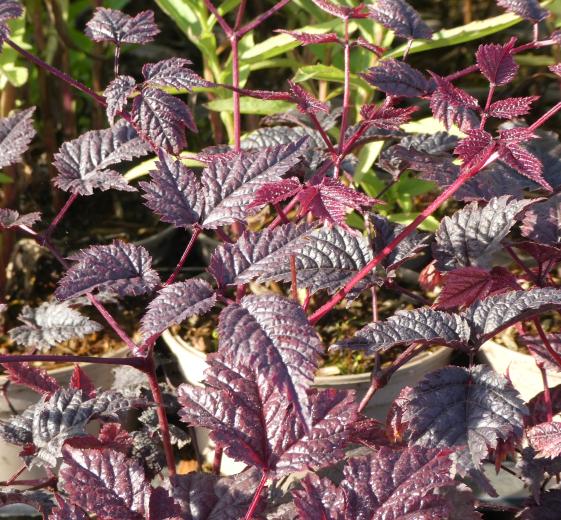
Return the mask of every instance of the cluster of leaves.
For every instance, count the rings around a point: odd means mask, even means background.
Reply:
[[[517,119],[528,114],[537,97],[494,99],[496,92],[514,79],[518,70],[515,53],[553,43],[553,38],[516,47],[516,40],[479,46],[473,68],[490,86],[485,104],[454,83],[459,78],[418,71],[404,60],[385,58],[384,50],[362,38],[349,39],[349,21],[368,17],[408,42],[433,38],[431,29],[405,0],[382,0],[352,8],[327,0],[312,0],[320,10],[342,21],[346,35],[284,31],[301,44],[332,44],[369,49],[379,60],[361,78],[387,95],[381,104],[363,103],[359,120],[349,125],[349,106],[333,107],[292,81],[285,92],[233,89],[258,99],[291,101],[296,109],[264,120],[264,126],[239,139],[239,146],[212,145],[195,156],[204,166],[199,173],[187,167],[180,156],[186,145],[185,130],[197,131],[193,115],[186,102],[165,89],[216,88],[196,74],[183,57],[143,65],[141,82],[117,71],[121,45],[150,43],[158,33],[152,11],[131,15],[99,7],[86,27],[90,39],[115,45],[115,76],[101,96],[91,93],[106,109],[110,128],[91,131],[62,145],[55,157],[55,186],[70,193],[69,204],[98,190],[133,190],[115,166],[151,153],[158,157],[149,180],[138,183],[146,206],[164,222],[189,231],[192,238],[174,275],[163,281],[145,247],[122,241],[88,247],[62,259],[49,239],[67,206],[43,233],[39,214],[0,209],[0,227],[26,232],[57,254],[66,268],[51,302],[21,310],[19,325],[8,332],[12,339],[30,350],[31,356],[5,358],[2,364],[11,381],[39,393],[39,402],[0,424],[0,438],[19,447],[26,467],[43,467],[59,476],[35,487],[54,488],[56,492],[5,490],[0,493],[1,504],[29,503],[50,519],[115,518],[160,520],[244,518],[300,519],[399,518],[480,518],[472,491],[459,481],[474,482],[491,495],[497,494],[483,472],[485,462],[499,468],[506,457],[520,453],[517,472],[532,491],[521,518],[555,518],[561,489],[545,490],[544,483],[561,470],[561,427],[551,418],[561,411],[561,388],[546,389],[525,403],[507,376],[472,361],[481,345],[514,324],[541,370],[561,371],[561,334],[544,334],[538,319],[544,312],[561,309],[561,292],[552,274],[561,258],[560,197],[550,193],[561,186],[557,139],[538,130],[545,118],[528,127]],[[313,325],[340,301],[394,287],[402,265],[422,253],[431,260],[421,279],[424,286],[440,290],[434,305],[399,312],[384,321],[374,321],[330,348],[360,350],[373,357],[403,344],[411,355],[438,344],[470,355],[469,367],[448,366],[425,375],[418,383],[401,391],[383,424],[365,416],[354,391],[313,388],[314,377],[325,350]],[[44,359],[55,344],[100,330],[103,326],[79,313],[78,306],[92,302],[118,334],[125,335],[100,301],[100,294],[151,299],[140,322],[141,341],[127,340],[132,356],[120,363],[148,377],[151,390],[117,381],[115,390],[102,390],[77,366],[67,388],[29,361]],[[204,386],[184,385],[161,394],[154,371],[153,346],[164,330],[219,307],[218,351],[208,356]],[[373,211],[383,201],[360,192],[351,182],[358,158],[352,153],[371,141],[385,141],[377,164],[396,182],[408,171],[445,189],[413,224],[403,226]],[[186,425],[207,428],[220,452],[248,466],[243,472],[228,478],[200,472],[165,477],[163,457],[173,462],[172,446],[187,443],[186,431],[165,419],[176,412]],[[0,121],[0,167],[17,163],[34,136],[30,108]],[[222,237],[203,276],[176,281],[177,275],[201,232]],[[446,129],[459,128],[462,139],[447,133],[407,135],[402,129],[424,102]],[[418,224],[450,196],[469,202],[442,220],[433,235],[417,232]],[[498,5],[536,24],[549,14],[534,0],[499,0]],[[7,21],[23,12],[17,1],[0,0],[0,39],[10,42]],[[382,371],[377,362],[370,387],[375,392],[408,357],[404,356]],[[263,229],[250,228],[248,219],[267,206],[278,216]],[[308,472],[280,501],[275,495],[278,479]],[[291,297],[252,288],[271,281],[291,289]],[[349,225],[348,212],[360,213],[364,232]],[[237,35],[216,10],[212,12],[234,43]],[[342,472],[333,479],[316,474],[341,463]],[[486,126],[490,119],[506,120],[493,135]],[[139,417],[140,429],[125,428],[132,413]],[[515,265],[497,263],[503,253],[511,254]],[[531,319],[539,332],[537,337],[523,324]],[[348,448],[362,444],[360,455],[349,455]],[[309,307],[326,300],[325,306],[309,313]],[[91,421],[102,423],[94,436]]]

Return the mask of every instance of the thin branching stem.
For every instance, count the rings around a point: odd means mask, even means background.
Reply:
[[[254,495],[253,499],[247,512],[243,520],[251,520],[259,504],[261,498],[261,494],[266,483],[268,478],[267,472],[263,472],[263,474]]]

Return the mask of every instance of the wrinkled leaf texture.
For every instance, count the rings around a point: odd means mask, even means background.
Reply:
[[[555,458],[561,455],[561,423],[557,422],[545,422],[532,427],[527,433],[528,439],[533,448],[538,452],[538,456],[541,457]]]
[[[151,42],[160,31],[154,21],[154,13],[149,10],[140,12],[136,16],[132,17],[118,10],[101,7],[97,7],[91,20],[87,23],[85,32],[88,37],[97,42],[109,41],[120,47],[123,43],[140,44],[145,44]]]
[[[4,208],[0,208],[0,229],[9,229],[21,226],[31,227],[41,218],[41,214],[38,212],[34,212],[21,215],[15,210]]]
[[[393,59],[389,59],[383,61],[378,65],[369,69],[366,73],[361,74],[364,80],[389,95],[404,97],[419,97],[425,95],[429,88],[429,83],[423,74],[406,63]]]
[[[419,14],[404,0],[377,0],[374,4],[368,6],[369,17],[373,19],[385,27],[393,31],[399,37],[411,40],[414,39],[432,39],[432,31],[422,20]]]
[[[498,44],[492,44],[480,45],[476,52],[476,60],[480,71],[492,85],[502,86],[512,81],[516,75],[519,67],[512,54],[512,50],[516,42],[516,38],[511,38],[511,40],[504,45]]]
[[[523,18],[532,22],[536,23],[544,19],[549,15],[548,11],[542,8],[537,0],[497,0],[497,4],[509,11],[514,13]]]

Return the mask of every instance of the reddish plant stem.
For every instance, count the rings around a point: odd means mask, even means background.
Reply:
[[[314,113],[308,112],[307,116],[308,115],[314,126],[321,136],[334,160],[337,156],[337,153],[329,137],[318,120]]]
[[[528,132],[532,132],[541,126],[550,118],[558,112],[561,108],[561,101],[553,107],[544,114],[537,120],[533,124],[528,127]]]
[[[254,495],[253,499],[247,512],[243,520],[251,520],[256,509],[259,504],[261,498],[261,494],[268,478],[267,472],[263,472],[263,474]]]
[[[373,322],[377,322],[379,318],[378,313],[378,304],[377,291],[377,287],[372,285],[371,290],[371,294],[372,316],[372,320]]]
[[[289,223],[289,221],[287,217],[279,203],[274,203],[273,206],[275,209],[283,224],[285,224]]]
[[[388,255],[393,251],[398,244],[416,230],[421,223],[432,214],[446,201],[468,180],[498,157],[498,153],[491,150],[484,155],[473,167],[463,171],[453,183],[447,188],[407,226],[377,255],[363,268],[339,291],[325,304],[314,313],[312,315],[309,320],[311,324],[315,324],[334,307],[343,300],[350,291],[363,279]]]
[[[553,418],[553,409],[550,390],[547,377],[547,373],[543,363],[541,363],[536,361],[536,364],[540,371],[542,379],[544,391],[544,403],[546,407],[547,418],[547,422],[552,422]]]
[[[50,224],[47,230],[45,231],[44,236],[46,238],[50,238],[54,231],[57,226],[64,217],[69,209],[72,205],[78,198],[78,194],[73,193],[68,199],[64,205],[59,211]]]
[[[215,447],[214,457],[213,462],[213,470],[212,470],[215,475],[220,475],[221,466],[223,453],[223,446],[218,444]]]
[[[306,312],[310,303],[311,297],[311,292],[307,287],[305,298],[302,306],[304,311]]]
[[[239,151],[241,148],[241,122],[240,99],[240,94],[235,89],[233,93],[234,113],[234,145],[235,151]],[[230,38],[232,53],[232,75],[233,85],[237,90],[239,87],[239,51],[238,47],[239,39],[238,35],[234,33]]]
[[[152,350],[146,360],[146,368],[145,373],[148,379],[153,398],[157,405],[157,412],[165,455],[170,477],[176,475],[176,466],[169,430],[169,425],[161,391],[157,379],[153,357]]]
[[[496,87],[494,84],[490,84],[490,86],[484,110],[481,119],[480,126],[480,130],[483,130],[485,126],[488,117],[487,113],[491,105],[492,101],[495,91]]]
[[[296,259],[293,253],[290,257],[291,280],[291,293],[292,299],[297,302],[299,301],[298,296],[297,280],[297,276]]]
[[[145,358],[135,357],[127,357],[123,358],[111,357],[79,356],[71,355],[58,355],[36,354],[21,354],[13,355],[0,355],[0,363],[46,362],[67,363],[90,363],[112,365],[127,365],[142,371],[144,371],[146,362]]]
[[[24,464],[21,468],[14,473],[5,483],[2,483],[2,485],[9,486],[13,485],[14,481],[16,481],[19,476],[27,469],[27,466]]]
[[[203,0],[208,10],[216,17],[217,21],[227,36],[230,37],[233,33],[232,29],[225,20],[219,13],[215,6],[214,6],[210,0]]]
[[[530,269],[520,258],[516,253],[511,246],[507,245],[506,244],[505,249],[507,252],[515,262],[526,274],[536,285],[539,285],[539,280],[535,273],[533,273]]]
[[[540,337],[546,349],[555,361],[560,368],[561,366],[561,357],[553,348],[541,324],[540,320],[537,317],[532,320]]]
[[[178,263],[170,277],[165,281],[164,286],[172,284],[176,279],[178,275],[183,267],[199,236],[202,230],[199,226],[194,226],[193,228],[191,237]]]
[[[338,147],[339,155],[341,155],[345,145],[345,135],[348,125],[348,119],[350,107],[350,55],[349,32],[349,22],[348,18],[345,18],[344,53],[344,81],[343,104],[343,108],[339,138],[339,143]]]
[[[238,31],[241,25],[244,13],[246,8],[247,0],[241,0],[240,4],[239,4],[236,16],[236,18],[234,26],[234,31]]]
[[[405,49],[402,57],[402,61],[406,61],[407,58],[411,49],[413,41],[412,39],[409,39],[407,43],[407,45]]]
[[[290,0],[280,0],[279,2],[263,13],[257,16],[253,21],[249,22],[244,26],[240,29],[237,32],[240,38],[249,32],[254,29],[279,10],[290,2]]]

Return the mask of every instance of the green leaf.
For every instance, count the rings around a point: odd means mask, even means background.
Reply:
[[[465,137],[465,134],[459,130],[456,126],[452,126],[449,130],[446,130],[445,125],[431,116],[429,117],[423,118],[416,121],[412,121],[401,126],[401,129],[409,133],[423,133],[434,134],[440,131],[446,131],[451,134],[460,137]]]
[[[14,182],[12,178],[8,175],[2,172],[0,172],[0,184],[10,184]]]
[[[334,82],[344,84],[344,71],[332,65],[328,66],[326,65],[318,64],[316,65],[304,66],[299,69],[292,80],[298,83],[310,80],[320,80]],[[360,88],[368,88],[368,84],[352,73],[350,77],[351,85]]]
[[[511,13],[506,13],[501,15],[483,20],[473,22],[457,27],[449,29],[443,29],[433,34],[432,40],[418,40],[414,41],[411,47],[410,54],[451,46],[483,38],[490,35],[504,30],[522,21],[521,18]],[[386,58],[395,58],[403,56],[407,43],[401,46],[385,55]]]
[[[415,212],[410,213],[395,213],[387,215],[388,219],[393,222],[403,225],[408,225],[420,214]],[[435,217],[431,215],[426,219],[419,225],[419,229],[423,231],[432,232],[436,232],[439,226],[439,221]]]
[[[367,173],[371,168],[378,157],[384,145],[384,141],[374,141],[366,144],[362,147],[358,156],[359,160],[355,168],[353,177],[355,182],[361,182]],[[369,193],[367,193],[371,196],[375,196]],[[383,188],[379,188],[379,191]]]
[[[240,102],[240,110],[242,114],[247,114],[268,115],[285,112],[291,109],[294,105],[290,102],[274,100],[264,100],[247,97],[241,97]],[[233,112],[233,98],[227,98],[223,99],[217,99],[210,102],[205,105],[208,109],[219,112]]]

